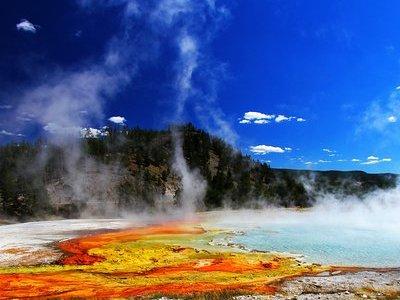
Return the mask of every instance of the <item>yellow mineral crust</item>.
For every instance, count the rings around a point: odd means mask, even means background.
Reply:
[[[133,229],[84,237],[69,241],[63,249],[71,249],[65,259],[56,264],[26,267],[0,268],[0,298],[31,297],[127,297],[159,295],[176,296],[195,295],[210,292],[227,292],[269,294],[275,291],[274,282],[282,278],[323,271],[329,268],[299,263],[294,258],[259,252],[247,252],[210,245],[210,241],[216,236],[224,233],[216,231],[205,231],[191,224],[170,224],[162,226]],[[74,259],[67,260],[72,255]]]

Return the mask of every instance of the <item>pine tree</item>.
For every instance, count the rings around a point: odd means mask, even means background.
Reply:
[[[4,199],[2,195],[2,193],[0,190],[0,215],[3,215],[5,213],[4,208]]]

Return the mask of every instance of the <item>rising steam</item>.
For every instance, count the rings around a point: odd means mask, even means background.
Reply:
[[[182,204],[183,211],[186,215],[195,212],[197,208],[201,207],[205,194],[207,185],[205,181],[197,170],[190,170],[189,166],[188,166],[183,154],[183,150],[182,139],[179,133],[175,130],[172,134],[173,135],[174,149],[173,170],[180,176],[181,180],[181,192],[180,197]]]
[[[97,61],[90,61],[72,68],[54,70],[53,66],[37,76],[37,83],[20,89],[20,93],[13,96],[16,107],[9,113],[20,121],[16,126],[19,131],[32,129],[32,124],[38,125],[46,134],[48,143],[63,150],[66,169],[61,184],[49,187],[49,191],[56,195],[62,194],[62,184],[72,187],[67,197],[87,203],[101,202],[103,194],[114,198],[109,192],[112,188],[112,182],[124,175],[124,170],[118,166],[107,166],[86,157],[81,148],[79,139],[82,129],[95,125],[103,127],[105,118],[104,109],[112,99],[128,85],[133,83],[137,75],[151,63],[157,62],[164,47],[176,49],[176,60],[167,65],[175,75],[174,84],[177,93],[174,102],[174,112],[165,117],[169,123],[185,123],[186,108],[188,101],[193,101],[193,105],[199,113],[198,119],[204,126],[225,138],[231,139],[235,136],[224,116],[215,103],[218,66],[214,66],[207,54],[208,44],[215,35],[220,24],[229,14],[226,8],[218,5],[212,0],[151,0],[147,1],[125,0],[98,1],[86,0],[76,0],[77,7],[87,14],[118,7],[122,11],[119,31],[108,41],[103,53]],[[205,192],[205,182],[197,171],[189,168],[183,155],[182,138],[178,131],[172,134],[174,148],[173,169],[181,179],[181,199],[185,211],[193,211],[200,204]],[[48,150],[44,147],[39,159],[42,168],[49,157]],[[195,75],[203,84],[201,89],[193,84]],[[207,104],[207,109],[201,109],[205,99],[214,99]],[[94,133],[97,128],[90,128]],[[96,173],[101,172],[101,176]]]
[[[202,201],[204,197],[206,189],[206,182],[196,170],[190,170],[183,153],[183,146],[181,133],[180,133],[175,126],[172,130],[172,138],[174,149],[174,155],[172,167],[175,172],[181,177],[181,191],[180,198],[182,205],[185,214],[194,212],[196,208]],[[196,43],[193,38],[185,33],[179,40],[178,44],[180,56],[180,60],[178,66],[177,87],[178,93],[175,119],[179,121],[182,120],[185,104],[193,91],[191,82],[193,74],[197,66],[198,49]]]
[[[231,211],[224,213],[224,217],[220,222],[222,226],[232,224],[238,227],[243,227],[266,226],[269,224],[288,224],[300,226],[306,224],[315,227],[315,231],[321,226],[328,226],[332,228],[356,228],[383,231],[388,231],[400,234],[400,192],[400,187],[387,190],[377,190],[368,194],[362,199],[355,196],[342,197],[334,194],[320,194],[318,197],[314,206],[310,208],[302,210],[281,208],[277,207],[267,206],[259,210],[240,210],[236,212]]]

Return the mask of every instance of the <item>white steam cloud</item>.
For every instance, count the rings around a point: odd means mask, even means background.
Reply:
[[[117,7],[123,11],[119,29],[108,42],[100,59],[66,69],[52,67],[42,75],[37,74],[40,81],[21,89],[21,93],[14,96],[15,109],[12,113],[22,116],[29,116],[30,123],[20,122],[21,129],[31,128],[33,124],[39,125],[48,136],[48,142],[64,149],[67,168],[67,175],[64,181],[72,185],[73,198],[88,199],[97,192],[87,193],[91,186],[102,186],[84,181],[86,169],[101,170],[111,178],[119,167],[109,170],[103,165],[96,165],[84,157],[78,142],[80,137],[99,137],[105,132],[95,128],[101,126],[105,119],[104,106],[134,80],[136,76],[149,62],[156,63],[164,46],[176,50],[176,60],[169,65],[173,65],[174,79],[176,94],[174,101],[174,114],[169,122],[184,123],[189,101],[203,126],[234,144],[237,136],[216,103],[218,82],[224,77],[224,66],[211,60],[208,51],[210,42],[215,36],[221,23],[229,16],[228,10],[212,0],[151,0],[147,1],[125,0],[96,1],[92,0],[77,0],[78,7],[91,13]],[[182,140],[177,131],[173,135],[175,151],[172,167],[182,180],[181,198],[185,209],[192,211],[205,194],[205,182],[197,170],[190,170],[183,155]],[[16,29],[35,33],[38,27],[26,20],[21,20]],[[113,116],[107,120],[116,124],[125,124],[126,118],[121,116]],[[47,154],[45,149],[40,161],[46,161]],[[108,182],[101,177],[101,182]],[[135,26],[140,22],[142,26]]]
[[[319,226],[331,226],[331,228],[340,228],[347,227],[386,231],[387,229],[400,235],[400,220],[398,216],[400,213],[400,187],[386,190],[377,190],[368,194],[361,199],[355,196],[342,197],[332,194],[323,194],[319,195],[314,206],[308,209],[300,211],[288,209],[266,206],[259,211],[243,210],[236,213],[232,212],[226,212],[220,222],[222,224],[236,224],[237,227],[244,228],[247,226],[259,226],[265,224],[308,224],[316,227],[316,231]]]

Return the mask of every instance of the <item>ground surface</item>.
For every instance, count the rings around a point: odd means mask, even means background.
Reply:
[[[56,297],[63,298],[85,297],[90,298],[168,297],[173,298],[195,297],[200,298],[247,298],[286,299],[290,298],[305,299],[322,299],[395,298],[400,295],[400,270],[371,270],[343,267],[339,268],[303,263],[294,258],[273,253],[249,252],[226,243],[214,242],[229,237],[230,233],[216,230],[206,230],[196,222],[166,222],[156,225],[133,225],[130,221],[101,221],[61,221],[24,225],[0,226],[0,232],[7,233],[0,243],[0,299],[33,297],[46,298]]]

